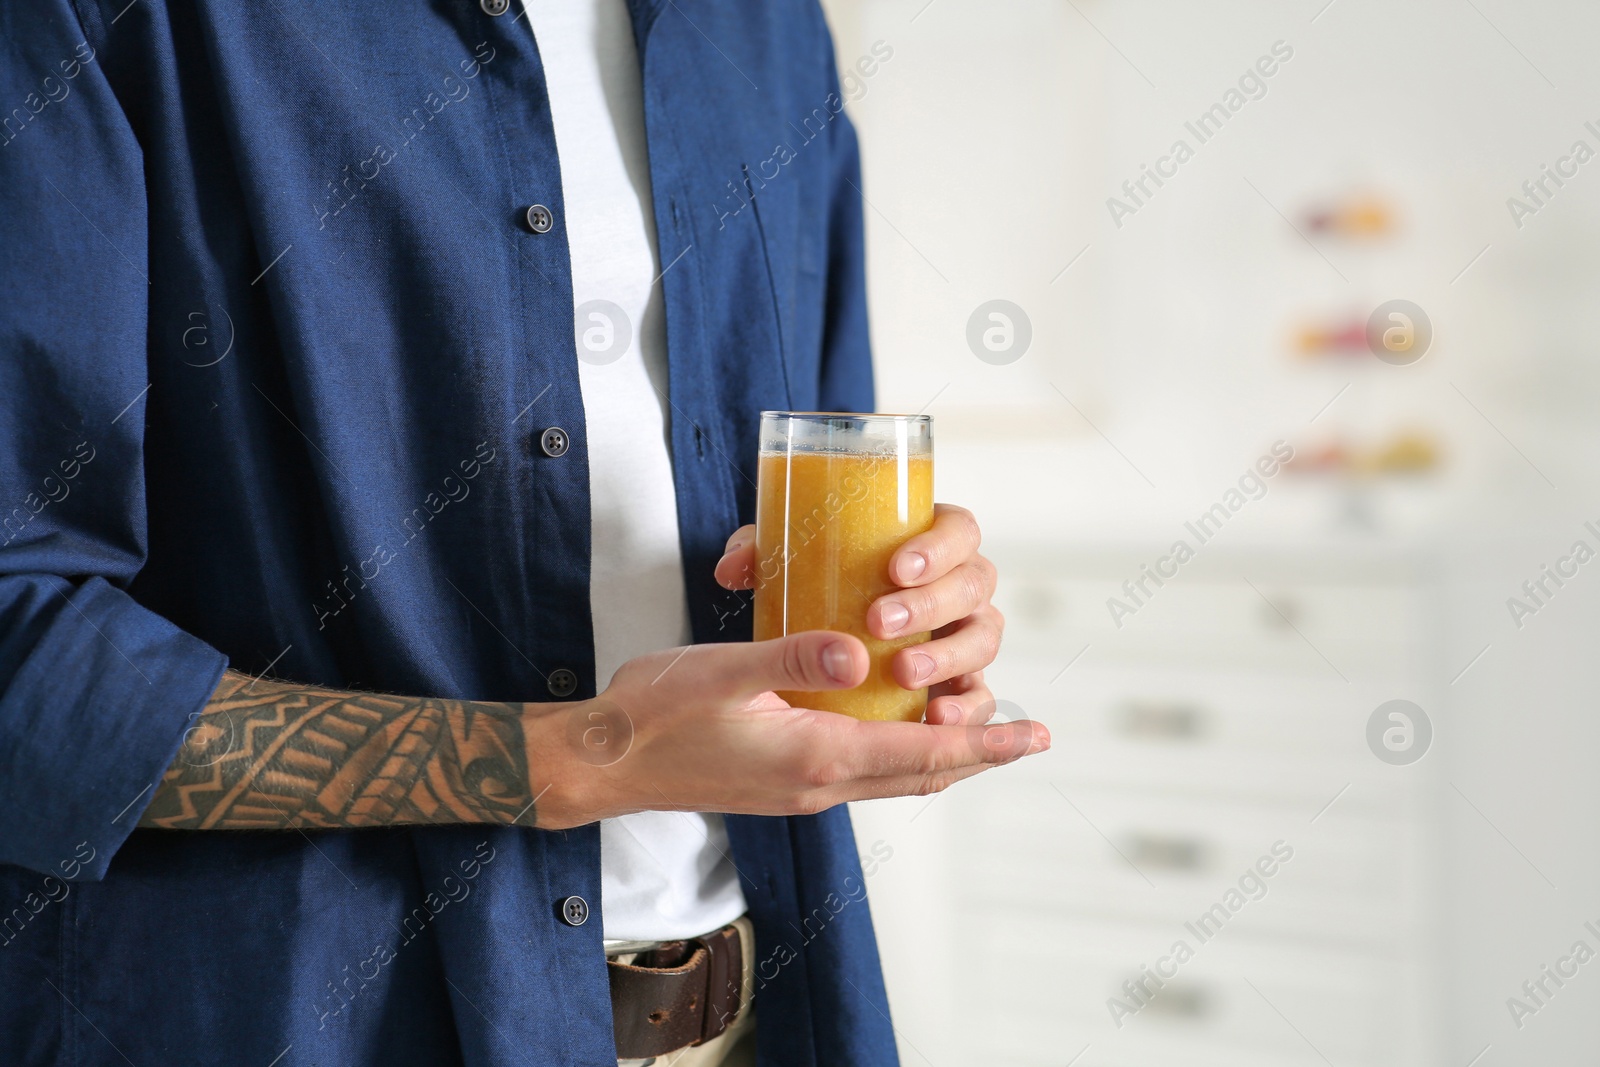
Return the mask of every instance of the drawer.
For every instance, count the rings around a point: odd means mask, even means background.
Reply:
[[[1347,782],[1375,776],[1388,788],[1419,791],[1430,787],[1438,759],[1398,768],[1380,762],[1367,746],[1367,723],[1376,707],[1400,696],[1438,712],[1437,693],[1430,685],[1405,680],[1344,682],[1257,672],[1080,664],[1050,682],[1060,666],[1008,653],[986,673],[1005,717],[1035,717],[1050,727],[1054,744],[1049,754],[1016,767],[1017,774],[1037,773],[1048,765],[1050,775],[1080,782],[1269,799],[1294,807],[1312,805],[1307,817]],[[1378,814],[1386,814],[1392,803],[1384,797]]]
[[[1365,746],[1365,725],[1374,707],[1397,696],[1421,697],[1414,687],[1354,683],[1252,672],[1174,668],[1162,663],[1136,669],[1081,662],[1062,675],[1056,661],[1008,652],[987,674],[992,689],[1030,716],[1043,717],[1057,734],[1079,741],[1125,743],[1151,750],[1201,753],[1222,750],[1280,755],[1289,754],[1348,760],[1372,759]]]
[[[1405,966],[1358,952],[1288,944],[1264,944],[1223,933],[1203,943],[1181,928],[1012,917],[1001,923],[992,917],[965,923],[961,955],[971,965],[963,997],[982,1024],[979,1039],[1001,1059],[1061,1064],[1088,1042],[1095,1050],[1080,1063],[1172,1064],[1219,1063],[1322,1064],[1300,1033],[1336,1064],[1397,1062],[1414,1022],[1404,1015],[1405,998],[1394,995],[1414,979]],[[1180,939],[1193,951],[1192,959],[1176,965],[1176,976],[1118,1027],[1107,1004],[1113,996],[1133,1008],[1122,983],[1139,979],[1142,968],[1168,958]]]
[[[1278,809],[1229,802],[1068,787],[1062,789],[1077,811],[1048,783],[995,787],[976,780],[940,816],[946,854],[946,892],[963,903],[999,899],[1035,914],[1161,921],[1174,928],[1198,919],[1235,888],[1238,928],[1267,939],[1291,937],[1331,944],[1363,944],[1391,950],[1420,936],[1416,904],[1423,896],[1428,844],[1416,819],[1373,820],[1339,813],[1337,804],[1312,825],[1306,819],[1286,820]],[[1267,864],[1271,877],[1247,875],[1279,839],[1294,851],[1291,859]],[[997,827],[1018,826],[1026,812],[1026,832],[997,832]]]
[[[1417,669],[1425,650],[1421,591],[1407,585],[1338,586],[1247,584],[1248,567],[1237,582],[1175,580],[1153,592],[1134,612],[1114,620],[1107,605],[1114,600],[1133,607],[1118,577],[1083,578],[1034,571],[1006,572],[994,599],[1008,619],[1007,644],[1030,653],[1048,649],[1063,665],[1087,644],[1099,661],[1136,658],[1205,665],[1239,664],[1334,678]]]

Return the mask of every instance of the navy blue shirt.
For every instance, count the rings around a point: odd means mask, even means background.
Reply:
[[[540,58],[526,20],[473,0],[431,0],[388,6],[317,0],[0,0],[0,877],[0,1064],[606,1065],[614,1060],[599,916],[567,926],[556,905],[572,894],[600,907],[598,827],[556,832],[475,826],[309,833],[162,832],[132,829],[224,667],[329,686],[496,701],[552,699],[570,671],[580,698],[595,693],[589,596],[587,469],[560,170]],[[841,103],[829,36],[814,0],[633,0],[668,335],[672,451],[685,574],[696,641],[747,639],[748,599],[717,588],[711,570],[729,533],[753,514],[757,413],[763,408],[871,410],[857,144]],[[728,828],[757,933],[759,1046],[762,1065],[892,1065],[896,1058],[855,843],[843,808],[808,818],[729,817]],[[539,438],[553,426],[571,438],[565,455],[546,455]],[[528,225],[533,204],[549,210],[549,229]]]

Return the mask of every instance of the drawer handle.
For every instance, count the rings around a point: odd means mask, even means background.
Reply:
[[[1260,620],[1266,628],[1277,631],[1291,631],[1297,629],[1304,613],[1301,603],[1294,598],[1279,595],[1267,598],[1265,602],[1260,604]]]
[[[1202,986],[1190,983],[1177,983],[1169,981],[1161,988],[1155,991],[1154,997],[1147,1002],[1146,1010],[1152,1014],[1188,1020],[1199,1020],[1211,1014],[1212,999],[1208,991]]]
[[[1142,739],[1195,741],[1204,736],[1206,715],[1200,707],[1188,703],[1153,701],[1128,701],[1118,708],[1115,717],[1116,728],[1125,735]]]
[[[1149,833],[1134,833],[1129,835],[1127,843],[1130,861],[1140,869],[1158,869],[1171,871],[1192,872],[1203,870],[1206,865],[1207,848],[1203,842],[1195,838],[1166,836]]]

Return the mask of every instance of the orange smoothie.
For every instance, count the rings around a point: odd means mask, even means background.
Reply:
[[[756,535],[757,585],[754,596],[754,636],[757,641],[808,630],[825,629],[851,633],[863,639],[873,662],[867,679],[857,688],[814,693],[779,692],[789,704],[846,714],[864,720],[921,721],[928,691],[899,688],[890,671],[890,659],[897,650],[928,640],[927,632],[881,642],[868,634],[864,619],[872,601],[896,588],[886,571],[891,554],[910,537],[931,527],[933,520],[933,464],[931,454],[901,457],[853,452],[812,451],[788,453],[763,452],[759,457]]]

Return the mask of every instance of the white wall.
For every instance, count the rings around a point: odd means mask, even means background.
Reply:
[[[1600,386],[1593,290],[1600,261],[1600,158],[1586,165],[1518,228],[1505,202],[1580,138],[1599,151],[1600,77],[1588,57],[1600,9],[1567,3],[1134,3],[1121,0],[841,0],[828,4],[842,66],[881,41],[895,50],[850,106],[864,143],[871,290],[881,407],[937,416],[940,497],[975,507],[1002,571],[1010,628],[994,687],[1067,740],[1032,767],[1006,768],[938,799],[858,806],[859,835],[897,850],[871,885],[906,1063],[1064,1063],[1089,1044],[1079,1064],[1249,1062],[1361,1063],[1583,1063],[1600,1041],[1600,963],[1587,966],[1518,1029],[1505,1004],[1521,985],[1600,923],[1600,737],[1589,713],[1600,624],[1600,564],[1585,568],[1519,630],[1505,602],[1580,537],[1600,549],[1594,417]],[[1234,856],[1124,885],[1104,880],[1121,860],[1056,793],[1099,798],[1089,817],[1147,841],[1165,817],[1150,807],[1178,779],[1200,841],[1276,826],[1305,844],[1270,896],[1192,974],[1212,983],[1212,1007],[1193,1019],[1152,1009],[1115,1028],[1093,969],[1134,973],[1168,937],[1167,905],[1195,912],[1227,886]],[[1276,477],[1179,578],[1119,630],[1102,602],[1278,438],[1305,454],[1336,438],[1366,448],[1406,429],[1430,436],[1443,461],[1413,478]],[[1156,692],[1202,704],[1224,723],[1277,703],[1292,726],[1252,756],[1226,740],[1155,750],[1097,735],[1127,701]],[[1304,323],[1354,318],[1397,296],[1421,304],[1435,324],[1434,347],[1415,366],[1388,366],[1367,355],[1307,362],[1293,344]],[[1363,747],[1368,714],[1391,695],[1423,703],[1437,730],[1433,751],[1412,767],[1387,767]],[[973,309],[997,296],[1021,306],[1034,327],[1028,353],[1004,367],[979,361],[964,336]],[[1386,200],[1400,224],[1386,240],[1360,242],[1310,230],[1308,213],[1367,191]],[[1280,40],[1294,53],[1207,144],[1183,128]],[[1320,650],[1268,619],[1213,648],[1207,623],[1239,611],[1247,580],[1289,605]],[[1197,152],[1119,228],[1105,202],[1181,136]],[[1315,825],[1284,769],[1306,786],[1354,784]],[[1387,870],[1393,870],[1338,909],[1340,871]],[[1054,684],[1047,679],[1087,643],[1083,659]],[[997,840],[1007,861],[971,862]],[[1398,657],[1369,647],[1390,632]],[[1371,849],[1340,852],[1365,832]]]

